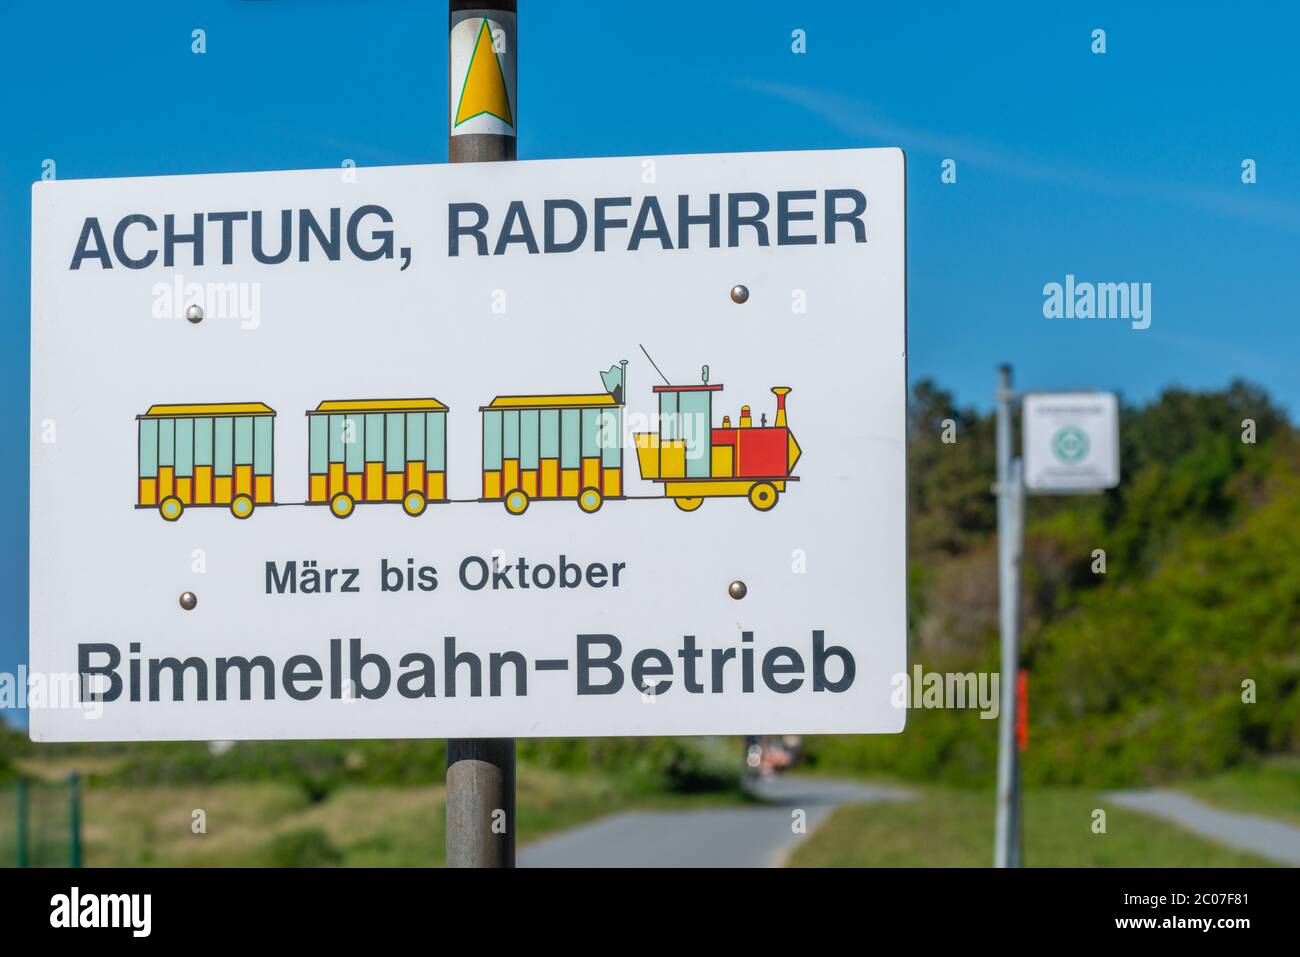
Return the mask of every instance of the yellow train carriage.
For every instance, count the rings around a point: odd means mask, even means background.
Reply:
[[[191,404],[154,405],[138,418],[138,508],[157,508],[164,519],[175,522],[187,507],[228,507],[236,518],[247,519],[258,504],[273,504],[274,410],[262,403],[201,403]]]
[[[433,398],[412,399],[324,401],[307,414],[309,425],[309,504],[326,504],[337,518],[349,517],[358,503],[400,503],[407,515],[420,516],[429,502],[446,502],[446,405]]]
[[[501,501],[511,514],[522,514],[533,500],[575,500],[583,512],[596,512],[606,499],[623,497],[622,406],[620,387],[617,393],[569,395],[500,396],[481,408],[483,431],[482,501]]]

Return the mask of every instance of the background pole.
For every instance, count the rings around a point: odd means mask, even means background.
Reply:
[[[1020,575],[1023,544],[1024,494],[1020,459],[1013,456],[1013,404],[1016,398],[1012,389],[1010,365],[999,367],[996,428],[1000,635],[1001,639],[1000,710],[994,867],[1017,867],[1021,865],[1019,778],[1019,763],[1016,739],[1016,680],[1019,662],[1018,644],[1020,601]]]
[[[446,865],[450,867],[513,867],[515,863],[515,796],[516,750],[514,738],[452,739],[447,741],[446,806]],[[449,161],[453,163],[515,160],[516,156],[516,135],[487,132],[459,133],[455,130],[457,102],[449,102]],[[465,11],[475,11],[492,23],[495,14],[505,14],[512,23],[517,12],[517,0],[491,0],[487,3],[450,0],[449,35]],[[495,51],[502,60],[517,66],[517,30],[508,30],[506,49]],[[449,97],[454,98],[457,84],[465,78],[451,76],[451,61],[449,56]],[[517,94],[512,90],[512,114],[517,114]],[[517,115],[510,116],[511,126],[517,131]]]
[[[29,866],[28,835],[29,826],[28,805],[28,783],[26,779],[20,777],[16,784],[16,831],[17,853],[16,867],[25,868]]]
[[[68,782],[69,794],[69,818],[70,840],[69,866],[73,868],[81,867],[82,858],[81,837],[81,821],[80,778],[78,773],[74,771],[69,776]]]

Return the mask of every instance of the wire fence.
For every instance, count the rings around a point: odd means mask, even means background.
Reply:
[[[77,867],[81,866],[80,813],[81,796],[79,777],[74,773],[63,783],[23,779],[0,788],[0,867]]]

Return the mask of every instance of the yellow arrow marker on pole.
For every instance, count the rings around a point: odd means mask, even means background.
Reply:
[[[504,74],[493,46],[488,20],[484,18],[468,68],[455,119],[456,126],[483,114],[491,115],[513,126],[513,121]]]

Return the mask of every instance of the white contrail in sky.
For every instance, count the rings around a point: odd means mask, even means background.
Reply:
[[[902,126],[873,116],[876,112],[871,105],[853,98],[793,84],[742,80],[739,85],[804,108],[848,136],[944,157],[1010,177],[1048,183],[1057,183],[1111,196],[1155,199],[1243,220],[1268,223],[1292,229],[1300,229],[1300,205],[1253,192],[1255,188],[1228,191],[1107,174],[1063,163],[1030,157],[1001,146]]]

